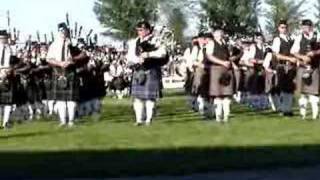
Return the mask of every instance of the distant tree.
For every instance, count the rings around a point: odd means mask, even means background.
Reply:
[[[305,0],[301,0],[297,2],[296,0],[266,0],[266,3],[270,6],[270,10],[265,12],[267,13],[265,15],[267,19],[267,24],[266,29],[269,33],[273,33],[275,32],[277,23],[282,19],[287,20],[288,24],[291,29],[294,29],[298,27],[301,17],[304,16],[305,10],[301,10],[302,5],[307,1]]]
[[[124,39],[128,39],[134,37],[135,35],[134,27],[138,21],[143,20],[155,20],[156,14],[156,9],[158,5],[159,0],[96,0],[94,7],[94,11],[99,21],[104,27],[109,28],[112,35],[117,38]]]

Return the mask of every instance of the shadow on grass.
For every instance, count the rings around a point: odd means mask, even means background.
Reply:
[[[65,177],[69,178],[86,177],[99,178],[156,175],[184,175],[194,173],[203,173],[213,171],[238,170],[245,169],[259,169],[285,167],[296,167],[310,165],[314,165],[320,163],[320,145],[306,145],[300,146],[275,146],[253,147],[207,147],[199,148],[191,147],[187,148],[143,150],[129,149],[118,150],[92,151],[91,150],[83,151],[47,152],[0,152],[0,160],[1,178],[16,178],[23,177],[46,178],[58,178]]]
[[[40,136],[50,135],[55,134],[60,132],[48,132],[42,131],[44,132],[40,131],[42,132],[36,132],[24,133],[14,134],[2,135],[0,136],[0,140],[6,139],[10,140],[8,139],[15,139],[20,138],[24,139],[24,138]]]

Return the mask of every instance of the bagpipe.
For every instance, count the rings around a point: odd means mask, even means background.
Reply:
[[[309,57],[305,59],[309,59],[307,61],[303,59],[299,58],[298,57],[298,62],[299,66],[306,67],[303,69],[302,76],[302,81],[307,85],[311,85],[312,83],[312,75],[315,69],[317,69],[318,63],[315,59],[315,57]],[[303,53],[304,54],[306,54],[315,50],[319,50],[320,48],[320,43],[316,41],[316,34],[314,34],[315,38],[313,37]]]
[[[170,53],[174,51],[173,46],[174,48],[174,43],[173,39],[174,35],[173,32],[168,29],[164,26],[163,26],[161,30],[157,31],[153,28],[151,32],[151,35],[145,40],[137,43],[136,46],[136,55],[139,56],[143,53],[146,52],[150,52],[158,50],[160,48],[165,48],[166,52],[166,56],[165,57],[157,58],[147,58],[145,59],[143,64],[141,65],[145,67],[145,68],[156,67],[160,67],[166,65],[169,61],[169,59]]]

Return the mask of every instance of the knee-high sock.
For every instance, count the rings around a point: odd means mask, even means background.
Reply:
[[[223,100],[220,98],[215,98],[214,100],[214,104],[216,119],[217,122],[220,122],[222,118],[223,104]]]
[[[229,98],[224,98],[222,104],[223,102],[223,112],[224,114],[223,119],[224,121],[228,121],[228,120],[230,113],[230,109],[231,99]]]
[[[48,103],[48,107],[49,115],[52,115],[54,111],[54,100],[48,100],[47,103]]]
[[[66,116],[67,106],[65,101],[57,101],[56,103],[56,107],[58,111],[59,119],[61,124],[66,124]]]
[[[155,106],[155,101],[149,100],[147,100],[146,103],[146,123],[150,123],[153,117],[153,114]]]
[[[142,123],[142,119],[144,108],[144,101],[140,99],[136,99],[138,98],[134,99],[133,105],[135,113],[136,118],[136,122],[138,123]]]
[[[74,101],[67,101],[67,106],[68,114],[69,124],[72,124],[75,118],[75,113],[77,105],[78,104]]]
[[[116,95],[118,99],[122,99],[123,97],[123,91],[119,90],[116,90]]]
[[[276,106],[271,94],[270,95],[269,93],[268,98],[272,111],[277,111]]]
[[[319,101],[319,97],[318,97],[314,95],[309,95],[309,101],[311,105],[312,113],[312,118],[315,119],[318,117],[319,109],[318,105]]]
[[[197,99],[199,110],[199,112],[202,116],[204,113],[204,105],[205,107],[204,102],[204,98],[203,98],[200,96],[199,95]]]
[[[33,107],[33,105],[29,104],[28,104],[29,118],[30,120],[33,119],[34,112]]]
[[[6,126],[9,121],[12,108],[12,106],[10,105],[6,105],[4,106],[3,115],[3,124],[2,124],[4,128]]]
[[[301,97],[299,99],[299,106],[300,114],[304,120],[305,116],[306,118],[306,113],[307,105],[308,101],[305,95],[301,95]]]
[[[237,91],[237,92],[234,96],[235,101],[238,103],[242,102],[241,101],[241,91]]]
[[[37,118],[40,117],[41,113],[42,115],[42,109],[43,111],[44,107],[42,103],[36,102],[35,107],[36,112],[35,112],[37,116]]]

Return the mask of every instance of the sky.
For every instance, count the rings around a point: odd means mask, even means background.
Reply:
[[[83,24],[83,33],[87,32],[92,28],[96,33],[104,31],[102,27],[99,23],[93,11],[94,0],[1,0],[0,13],[0,28],[7,28],[7,17],[6,13],[8,9],[10,11],[11,27],[15,27],[21,31],[21,35],[27,37],[29,33],[35,36],[38,29],[41,35],[45,33],[50,34],[51,31],[57,32],[57,24],[65,20],[66,14],[68,11],[70,22],[73,28],[75,22],[78,21],[78,27]]]
[[[42,38],[44,33],[50,34],[51,31],[57,32],[57,24],[60,22],[65,21],[65,15],[68,11],[71,25],[74,26],[75,21],[77,21],[79,25],[84,25],[84,33],[88,32],[92,28],[96,34],[97,33],[102,32],[104,28],[100,25],[93,11],[93,8],[95,0],[1,0],[0,13],[0,28],[6,28],[7,26],[6,12],[9,10],[11,19],[11,28],[15,27],[21,31],[21,38],[25,38],[28,37],[28,34],[32,34],[35,39],[36,35],[36,31],[39,30]],[[187,31],[188,34],[193,34],[197,33],[196,23],[199,20],[193,16],[189,18],[189,23],[190,25]],[[308,9],[308,11],[305,17],[312,18],[315,10],[312,4],[315,4],[316,0],[308,0],[306,5],[302,7]]]

